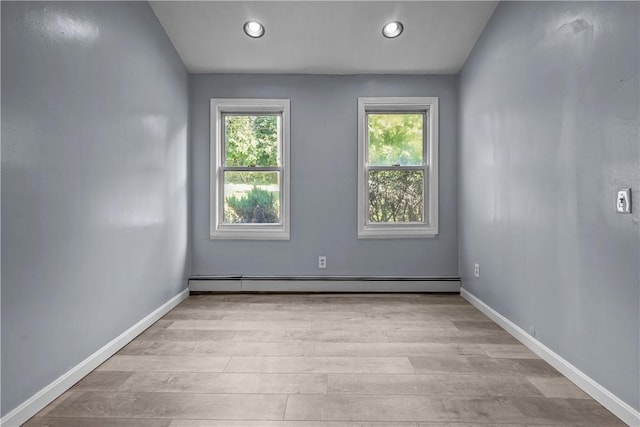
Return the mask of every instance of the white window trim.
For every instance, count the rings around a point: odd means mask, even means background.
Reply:
[[[383,238],[425,238],[437,236],[438,230],[438,97],[359,97],[358,102],[358,239]],[[423,212],[426,213],[424,223],[390,224],[368,224],[368,208],[367,143],[368,133],[367,112],[387,112],[399,111],[406,112],[427,112],[426,133],[426,150],[424,151],[426,188],[427,195]]]
[[[257,240],[290,240],[290,234],[290,99],[247,99],[213,98],[210,103],[210,239]],[[280,224],[223,224],[223,182],[221,174],[223,126],[222,117],[224,113],[270,113],[281,114],[281,163],[280,220]]]

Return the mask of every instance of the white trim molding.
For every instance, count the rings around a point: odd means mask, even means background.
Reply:
[[[17,427],[24,423],[52,402],[84,377],[117,352],[190,295],[189,289],[185,289],[104,346],[44,388],[3,417],[0,421],[0,425],[8,427]]]
[[[250,240],[290,240],[290,99],[250,99],[228,98],[211,98],[210,103],[210,239]],[[226,169],[237,171],[243,170],[257,172],[277,172],[279,177],[280,197],[279,203],[280,209],[280,222],[275,224],[236,224],[224,223],[224,181],[223,176]],[[244,165],[240,167],[230,168],[225,166],[224,153],[224,129],[223,114],[271,114],[279,116],[279,142],[278,165],[274,167],[263,167],[259,165]]]
[[[358,239],[397,238],[423,238],[434,237],[438,235],[438,191],[439,101],[439,97],[359,97],[358,102],[358,225],[357,235]],[[422,113],[424,117],[423,128],[423,157],[421,165],[411,166],[394,165],[382,166],[369,165],[368,156],[368,113]],[[423,218],[421,222],[391,223],[371,223],[368,218],[369,202],[369,193],[368,186],[370,170],[414,170],[423,172]]]
[[[461,288],[461,296],[482,312],[531,350],[565,376],[624,422],[630,426],[640,426],[640,412],[635,409],[573,365],[508,319],[496,311],[465,289]]]

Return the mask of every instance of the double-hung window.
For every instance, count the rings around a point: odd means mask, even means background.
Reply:
[[[211,99],[211,239],[289,240],[289,120],[290,102],[286,99]]]
[[[437,170],[438,150],[438,97],[410,97],[406,98],[358,98],[358,238],[398,238],[433,237],[438,234],[438,174]]]

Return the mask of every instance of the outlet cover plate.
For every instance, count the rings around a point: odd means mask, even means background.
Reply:
[[[625,189],[620,189],[617,194],[616,205],[616,212],[624,214],[631,214],[631,191],[630,187]]]
[[[319,256],[318,259],[318,268],[320,269],[324,269],[326,268],[326,264],[327,260],[326,261],[326,256]]]

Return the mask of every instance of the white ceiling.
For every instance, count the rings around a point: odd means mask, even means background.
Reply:
[[[497,5],[497,1],[413,1],[409,2],[389,1],[237,1],[150,1],[151,5],[189,71],[193,73],[284,73],[351,74],[395,73],[402,74],[451,74],[459,71]],[[266,27],[265,37],[252,40],[243,33],[242,25],[249,19],[256,19]],[[400,20],[404,25],[404,33],[396,39],[385,39],[381,33],[383,24],[392,20]]]

